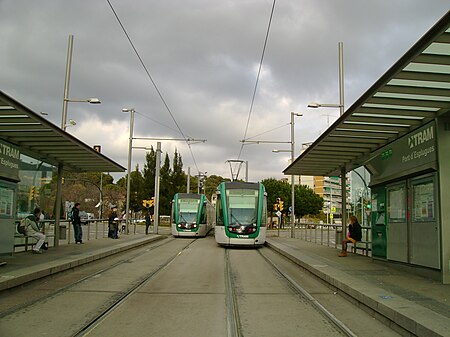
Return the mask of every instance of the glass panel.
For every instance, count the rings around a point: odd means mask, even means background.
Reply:
[[[197,221],[197,217],[198,207],[199,200],[195,199],[179,199],[179,214],[180,218],[179,221],[182,222],[189,222],[189,223]]]
[[[247,224],[252,224],[256,223],[257,219],[258,199],[258,191],[254,190],[237,189],[233,190],[227,190],[228,201],[229,211],[229,224],[235,223],[240,225]]]
[[[219,194],[217,195],[216,204],[216,225],[219,226],[223,226],[224,224],[224,219],[223,215],[222,206],[221,195]]]
[[[390,222],[406,222],[406,193],[405,186],[403,185],[389,188],[388,193],[388,217]]]
[[[263,209],[261,221],[261,227],[266,227],[267,225],[268,216],[267,205],[267,198],[268,197],[264,196],[263,203]]]
[[[413,185],[413,221],[434,221],[435,219],[434,183],[432,181]]]
[[[14,191],[11,189],[0,187],[0,215],[2,216],[13,217],[13,203]]]

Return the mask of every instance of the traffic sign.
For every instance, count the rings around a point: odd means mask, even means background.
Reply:
[[[336,207],[332,206],[334,207],[331,207],[331,212],[335,213],[336,211]]]
[[[332,212],[329,216],[331,220],[332,219],[333,219],[334,216]]]
[[[277,211],[276,214],[279,218],[280,217],[282,213],[279,211]]]

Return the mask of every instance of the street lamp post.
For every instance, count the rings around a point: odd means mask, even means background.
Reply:
[[[291,174],[291,201],[292,199],[291,206],[291,238],[295,238],[295,176]],[[290,120],[291,128],[291,150],[273,150],[272,152],[278,153],[281,152],[290,152],[291,154],[291,164],[294,162],[295,150],[294,124],[295,126],[294,116],[303,116],[303,114],[295,113],[296,112],[291,112],[291,122]]]
[[[344,75],[343,52],[343,42],[339,42],[338,45],[338,50],[339,72],[339,104],[323,104],[315,102],[307,104],[309,108],[315,108],[324,107],[339,108],[340,110],[340,115],[343,115],[344,111]]]
[[[135,110],[132,108],[124,108],[123,107],[122,112],[129,112],[130,114],[130,123],[129,142],[128,153],[127,176],[127,184],[126,207],[126,231],[127,235],[129,232],[129,228],[130,216],[129,212],[130,206],[130,199],[131,175],[131,171],[132,149],[133,132],[134,122],[134,116]]]
[[[71,70],[72,57],[73,47],[73,35],[69,35],[69,41],[68,46],[66,66],[65,81],[64,92],[63,105],[61,127],[65,132],[67,125],[67,110],[68,102],[87,102],[91,104],[99,104],[102,102],[98,98],[80,99],[68,99]],[[75,125],[73,121],[69,124]]]
[[[292,207],[291,212],[291,238],[295,238],[295,184],[295,176],[291,174],[291,196],[292,200],[291,207]],[[294,125],[294,116],[302,116],[302,114],[291,112],[291,165],[294,161],[295,151]]]
[[[323,104],[314,102],[307,105],[310,108],[328,107],[335,108],[340,108],[340,116],[344,115],[344,73],[343,50],[343,42],[338,42],[338,51],[339,73],[339,104]],[[347,220],[346,211],[346,195],[344,192],[345,188],[344,184],[345,180],[345,171],[344,167],[341,171],[342,209],[342,227],[343,231],[342,233],[343,239],[345,238],[346,228],[346,218]],[[329,198],[332,198],[331,193]]]

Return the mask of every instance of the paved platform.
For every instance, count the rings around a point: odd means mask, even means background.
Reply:
[[[338,249],[298,239],[269,236],[266,244],[294,261],[302,267],[330,284],[345,295],[366,305],[373,315],[381,319],[393,321],[413,335],[422,336],[450,336],[450,285],[444,285],[439,281],[422,276],[411,270],[374,260],[369,257],[349,253],[347,258],[338,258]],[[166,237],[170,231],[162,227],[161,235],[153,234],[147,235],[140,233],[121,236],[118,240],[103,238],[88,241],[83,245],[67,244],[51,248],[42,254],[37,255],[30,252],[22,252],[9,256],[0,257],[0,261],[7,263],[0,267],[0,291],[20,285],[30,281],[99,259]]]
[[[34,254],[30,251],[16,253],[11,256],[1,256],[0,260],[7,263],[0,267],[0,291],[18,286],[31,281],[75,267],[148,243],[157,240],[164,238],[165,236],[154,234],[131,234],[129,235],[122,235],[119,239],[101,238],[94,240],[89,240],[82,244],[64,244],[57,247],[51,247],[46,251],[41,254]]]
[[[337,292],[343,292],[346,296],[365,304],[373,315],[383,320],[387,319],[394,322],[413,335],[428,337],[433,336],[450,336],[450,285],[444,285],[439,281],[418,275],[411,269],[403,268],[399,265],[378,261],[366,256],[349,253],[346,258],[338,257],[338,250],[333,247],[324,246],[298,239],[270,237],[267,240],[267,245],[295,262],[308,271],[335,287]]]

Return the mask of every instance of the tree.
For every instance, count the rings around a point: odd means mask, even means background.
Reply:
[[[173,162],[173,170],[171,176],[171,181],[173,192],[173,193],[182,192],[186,191],[186,187],[187,179],[186,174],[182,171],[183,166],[182,159],[180,155],[178,154],[177,150],[175,150]]]
[[[166,152],[164,163],[160,170],[160,191],[159,198],[160,214],[170,214],[171,205],[171,201],[174,194],[173,188],[171,182],[171,173],[170,162],[168,154]]]
[[[296,216],[302,217],[306,215],[319,215],[323,207],[323,198],[317,194],[309,187],[305,185],[295,185],[295,212]]]
[[[130,209],[136,212],[140,211],[142,208],[142,200],[145,200],[144,180],[137,164],[135,171],[131,172],[130,179]]]
[[[282,201],[283,201],[285,206],[283,212],[283,213],[287,212],[288,206],[291,201],[291,186],[288,182],[279,180],[272,178],[268,178],[261,182],[265,187],[267,194],[268,208],[272,213],[274,209],[273,206],[276,202],[278,197]]]
[[[212,196],[216,191],[217,188],[220,183],[226,181],[230,181],[230,179],[215,175],[211,175],[206,178],[204,183],[205,189],[205,194],[208,199],[211,200]]]
[[[146,163],[144,164],[143,175],[143,180],[144,188],[146,195],[145,199],[147,200],[155,196],[155,181],[156,159],[156,153],[152,146],[149,152],[146,152]]]

